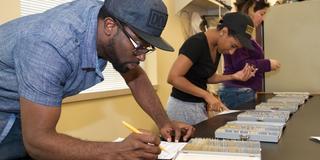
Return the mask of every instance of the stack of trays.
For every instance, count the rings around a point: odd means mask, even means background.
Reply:
[[[308,92],[274,92],[272,93],[278,96],[282,96],[293,97],[303,97],[304,99],[308,99],[310,95],[310,93]]]
[[[294,103],[278,102],[272,102],[268,101],[267,103],[264,102],[257,105],[255,106],[256,110],[273,110],[286,111],[290,111],[288,112],[293,113],[297,111],[299,106],[299,105]]]
[[[285,123],[266,122],[262,122],[240,121],[230,121],[232,122],[227,122],[227,124],[219,128],[215,131],[215,137],[218,138],[229,139],[244,140],[255,141],[274,142],[278,142],[281,136]]]
[[[276,97],[272,97],[272,98],[267,100],[267,102],[280,102],[284,103],[295,104],[300,105],[304,103],[306,99],[303,97],[299,97],[293,96],[295,97],[289,96],[274,96]]]
[[[288,120],[290,116],[290,112],[288,111],[284,111],[266,110],[249,110],[242,113],[241,113],[237,116],[237,120],[240,121],[250,121],[267,122],[280,122],[284,123]]]
[[[235,159],[239,160],[244,159],[257,160],[261,160],[261,147],[259,142],[253,141],[249,141],[227,140],[223,140],[207,138],[192,138],[187,144],[178,154],[177,158],[174,160],[179,160],[194,159],[191,157],[194,157],[203,160],[210,159]]]
[[[248,110],[242,113],[238,114],[237,121],[232,121],[219,128],[215,132],[215,138],[222,139],[240,140],[246,142],[254,142],[258,141],[267,142],[272,142],[277,143],[281,137],[285,125],[289,118],[292,113],[296,112],[303,103],[310,97],[310,93],[306,92],[274,92],[275,96],[265,102],[261,103],[256,106],[255,110]]]

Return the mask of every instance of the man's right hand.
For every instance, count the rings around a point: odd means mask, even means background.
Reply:
[[[160,140],[159,136],[157,136],[149,132],[145,131],[144,130],[142,134],[134,133],[131,134],[122,141],[119,147],[120,151],[121,151],[116,159],[119,160],[138,160],[142,159],[147,160],[153,160],[157,159],[158,154],[162,153],[161,152],[160,147],[159,149]]]

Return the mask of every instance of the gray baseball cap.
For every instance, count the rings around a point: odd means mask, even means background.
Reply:
[[[161,36],[161,34],[165,27],[167,22],[168,16],[166,7],[162,0],[105,0],[104,5],[105,9],[109,14],[127,25],[141,38],[152,45],[160,49],[173,52],[174,48],[164,40]]]

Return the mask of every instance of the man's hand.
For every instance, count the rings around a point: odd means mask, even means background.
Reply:
[[[195,129],[194,127],[185,123],[176,121],[171,121],[170,123],[166,123],[161,129],[160,127],[160,132],[163,137],[169,142],[171,142],[172,141],[171,134],[174,130],[175,139],[175,142],[178,142],[181,136],[183,136],[183,141],[187,141],[194,133]]]
[[[139,159],[153,160],[157,159],[158,154],[162,153],[159,147],[160,142],[160,138],[157,136],[151,133],[146,131],[142,131],[142,134],[134,133],[130,134],[124,141],[120,142],[121,143],[120,148],[120,150],[122,150],[118,156],[117,160],[141,160]]]

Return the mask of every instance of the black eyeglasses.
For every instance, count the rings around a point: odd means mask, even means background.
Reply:
[[[121,22],[116,19],[114,19],[119,26],[120,28],[127,37],[133,46],[135,48],[132,51],[133,55],[137,56],[150,53],[154,51],[155,49],[155,47],[151,45],[145,46],[144,46],[139,43],[138,43],[135,41],[134,40],[126,30],[127,29],[125,29],[123,24],[121,24]]]
[[[256,2],[260,2],[267,3],[269,2],[266,0],[256,0]]]

